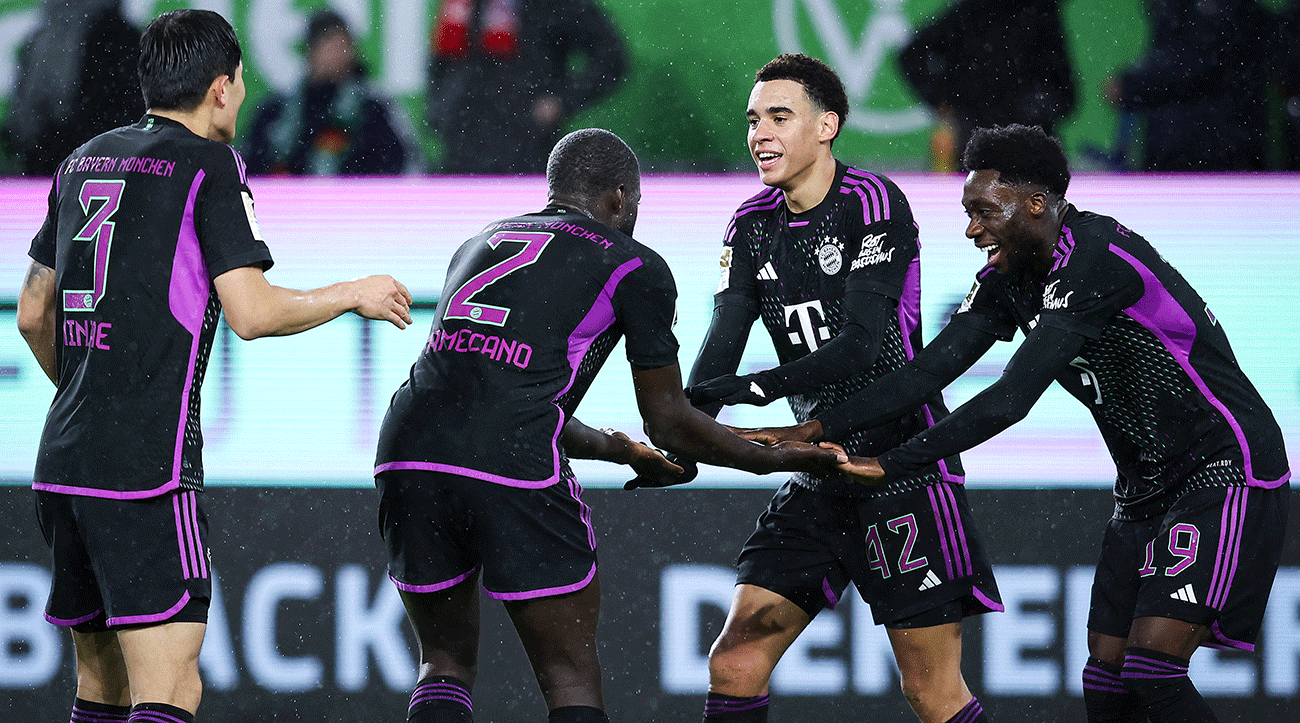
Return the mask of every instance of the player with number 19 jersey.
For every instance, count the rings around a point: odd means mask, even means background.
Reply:
[[[416,470],[446,473],[518,488],[542,488],[572,478],[560,441],[561,431],[618,340],[625,336],[627,361],[636,366],[655,369],[677,363],[678,344],[672,332],[677,291],[666,263],[653,251],[615,229],[571,210],[553,205],[540,212],[495,222],[461,246],[453,256],[430,336],[404,384],[396,391],[381,429],[375,471]]]
[[[79,148],[60,167],[50,191],[48,214],[29,251],[32,260],[56,270],[56,361],[58,389],[48,414],[38,454],[33,485],[36,490],[117,499],[146,499],[178,489],[202,490],[200,390],[221,308],[212,279],[232,269],[254,265],[269,269],[273,261],[258,229],[242,160],[228,145],[199,137],[178,122],[148,114],[136,124],[105,133]]]

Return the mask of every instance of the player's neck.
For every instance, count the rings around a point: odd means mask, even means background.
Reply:
[[[836,159],[828,153],[820,158],[795,178],[791,179],[791,183],[782,188],[787,206],[792,213],[802,213],[814,208],[824,200],[834,181],[837,170]]]
[[[146,113],[156,116],[172,120],[184,126],[196,135],[209,139],[213,139],[213,109],[206,103],[191,111],[149,108]]]

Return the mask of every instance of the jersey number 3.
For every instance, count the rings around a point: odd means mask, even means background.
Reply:
[[[536,232],[502,231],[491,236],[486,242],[493,250],[506,241],[523,243],[524,247],[517,253],[475,275],[461,286],[451,295],[443,319],[462,319],[497,326],[503,326],[510,312],[509,308],[474,302],[472,298],[488,286],[509,274],[535,262],[554,235],[550,233]]]
[[[99,300],[104,296],[108,270],[108,263],[115,224],[111,219],[119,207],[125,184],[125,180],[88,180],[83,183],[79,196],[82,208],[88,217],[87,222],[72,240],[79,242],[93,243],[93,290],[64,290],[63,295],[63,311],[94,311]]]

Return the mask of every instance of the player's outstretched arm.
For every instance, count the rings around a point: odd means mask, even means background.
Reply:
[[[593,429],[574,417],[566,422],[561,439],[566,453],[570,458],[595,459],[630,466],[637,476],[626,484],[626,488],[643,487],[662,487],[685,483],[694,478],[696,469],[692,464],[689,476],[683,467],[671,461],[660,451],[641,443],[636,442],[622,432],[606,428],[599,430]]]
[[[410,293],[401,283],[386,275],[370,276],[306,291],[283,288],[268,283],[260,267],[246,266],[227,271],[214,280],[229,326],[243,339],[294,334],[313,328],[350,311],[369,319],[388,321],[401,329],[413,322],[408,311],[412,300]]]
[[[18,301],[17,316],[18,328],[44,372],[57,386],[58,378],[56,367],[56,277],[54,269],[33,261],[29,267]]]
[[[806,471],[825,474],[845,459],[843,454],[806,444],[788,442],[769,447],[752,443],[736,435],[690,405],[682,391],[680,369],[675,365],[653,369],[633,367],[632,375],[639,408],[648,435],[655,445],[677,455],[708,464],[732,467],[759,474],[777,471]]]

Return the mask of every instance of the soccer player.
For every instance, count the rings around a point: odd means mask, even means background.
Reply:
[[[1054,379],[1090,410],[1117,466],[1116,510],[1103,535],[1088,624],[1090,658],[1082,674],[1089,721],[1216,721],[1187,675],[1189,658],[1199,645],[1252,650],[1280,557],[1288,510],[1289,471],[1281,432],[1270,410],[1238,366],[1223,329],[1195,290],[1145,239],[1112,218],[1077,209],[1064,198],[1071,175],[1060,142],[1036,128],[1014,125],[977,130],[963,153],[967,176],[961,201],[970,219],[966,234],[988,258],[969,295],[940,334],[906,367],[800,427],[759,432],[759,438],[839,439],[881,423],[927,399],[966,370],[998,340],[1010,340],[1018,327],[1026,335],[1000,379],[932,428],[874,459],[851,458],[845,469],[875,481],[898,478],[986,440],[1023,418]]]
[[[550,201],[542,211],[493,222],[457,250],[451,261],[430,338],[395,395],[380,431],[376,465],[380,527],[390,556],[389,574],[398,588],[419,642],[421,663],[407,718],[419,723],[472,721],[471,689],[477,673],[478,585],[505,605],[532,664],[553,723],[605,722],[595,638],[599,603],[594,531],[567,457],[580,456],[632,464],[650,487],[673,481],[658,456],[635,463],[649,448],[584,427],[570,416],[619,338],[624,338],[639,410],[653,444],[691,459],[764,473],[779,469],[832,471],[837,459],[810,445],[769,449],[742,440],[690,405],[683,394],[673,326],[676,292],[669,268],[656,253],[632,239],[640,198],[639,166],[633,151],[612,132],[584,128],[560,139],[546,165]]]
[[[918,230],[903,192],[887,178],[846,166],[834,158],[831,147],[848,114],[842,81],[824,62],[802,55],[781,55],[760,70],[748,102],[749,148],[767,188],[740,206],[727,230],[713,320],[691,375],[690,397],[697,404],[765,404],[785,396],[800,421],[831,407],[907,361],[921,346]],[[875,623],[886,626],[909,704],[923,723],[988,720],[960,673],[962,617],[1002,609],[990,566],[985,559],[965,498],[960,460],[954,455],[914,469],[880,489],[847,482],[835,475],[800,473],[781,486],[740,554],[736,590],[728,618],[709,655],[710,684],[704,721],[766,721],[769,677],[778,660],[821,609],[834,607],[851,581],[872,608]],[[844,440],[845,449],[862,455],[890,449],[947,413],[936,393],[919,410],[880,428],[862,431]],[[735,376],[752,323],[761,317],[782,364],[754,374]]]
[[[203,487],[199,392],[220,312],[242,339],[301,332],[350,311],[404,328],[410,321],[408,292],[390,276],[369,277],[305,292],[271,286],[262,274],[273,262],[260,234],[238,154],[229,146],[245,91],[239,42],[227,21],[211,11],[183,10],[160,15],[143,33],[139,69],[147,112],[138,123],[97,136],[63,161],[53,182],[47,218],[31,245],[32,263],[19,299],[18,324],[37,360],[57,387],[40,442],[34,477],[39,524],[53,555],[53,581],[45,616],[54,624],[71,628],[76,654],[77,691],[72,721],[192,722],[202,692],[197,663],[211,594],[206,519],[197,494]]]

